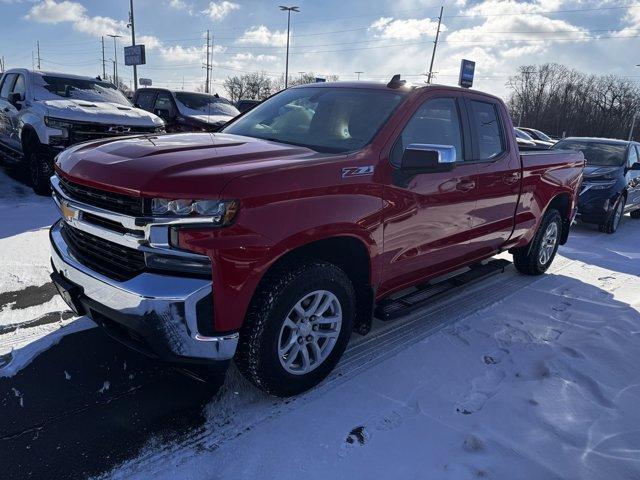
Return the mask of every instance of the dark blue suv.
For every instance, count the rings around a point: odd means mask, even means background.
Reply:
[[[584,155],[587,163],[584,170],[583,183],[578,204],[578,214],[580,219],[585,222],[598,224],[601,231],[608,233],[615,233],[625,212],[629,212],[632,218],[640,218],[640,143],[613,139],[569,137],[560,141],[553,146],[552,150],[580,150]]]

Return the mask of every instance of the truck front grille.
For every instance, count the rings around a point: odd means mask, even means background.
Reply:
[[[125,136],[130,135],[151,134],[156,132],[156,127],[151,127],[123,126],[115,127],[111,125],[74,123],[73,127],[69,134],[69,145],[91,140],[105,138]]]
[[[60,186],[64,193],[71,198],[90,205],[126,215],[135,216],[140,216],[144,214],[144,209],[145,203],[143,199],[127,195],[114,193],[78,184],[61,177],[58,177]]]
[[[64,223],[61,232],[71,254],[81,263],[95,271],[115,280],[122,281],[130,279],[144,271],[146,267],[144,253],[139,251],[110,242],[72,227]]]

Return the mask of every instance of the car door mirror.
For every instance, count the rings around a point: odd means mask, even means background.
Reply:
[[[154,109],[154,114],[166,120],[170,120],[172,119],[172,115],[169,109]]]
[[[21,106],[20,102],[24,101],[24,97],[21,93],[15,92],[9,94],[7,99],[9,103],[10,103],[19,110]]]
[[[456,150],[454,146],[448,145],[422,144],[415,143],[407,146],[404,151],[401,162],[401,169],[413,173],[427,173],[444,172],[449,171],[455,168],[456,156]]]

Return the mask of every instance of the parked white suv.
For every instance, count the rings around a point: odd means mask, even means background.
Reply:
[[[13,69],[5,72],[0,81],[0,153],[9,163],[28,169],[31,183],[35,192],[44,195],[50,192],[49,178],[53,171],[53,159],[61,151],[72,144],[104,137],[164,132],[164,122],[158,116],[138,108],[134,108],[124,95],[111,83],[95,78],[23,69]]]

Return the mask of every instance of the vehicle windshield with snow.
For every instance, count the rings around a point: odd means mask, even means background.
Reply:
[[[110,102],[128,106],[132,105],[123,94],[110,82],[72,77],[45,75],[39,76],[40,82],[34,82],[34,100],[41,100],[73,99],[78,100],[84,100],[88,102]]]

